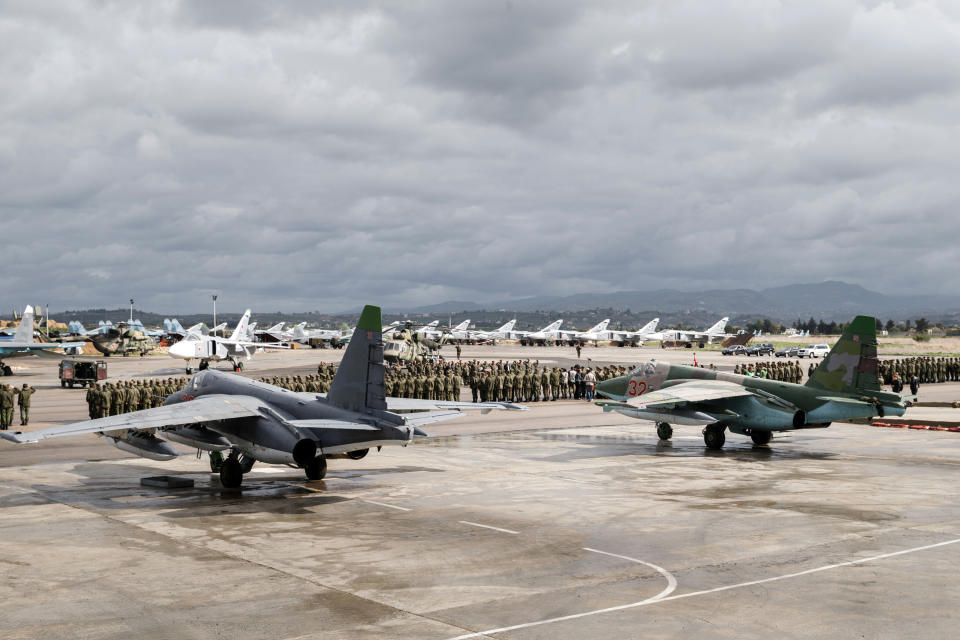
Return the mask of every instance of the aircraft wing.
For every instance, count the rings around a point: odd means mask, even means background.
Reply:
[[[455,409],[450,411],[442,411],[424,412],[405,416],[407,423],[415,427],[426,424],[457,418],[466,415],[461,411]],[[426,434],[420,431],[414,434],[425,436]]]
[[[527,407],[513,403],[501,402],[481,402],[477,403],[469,402],[428,400],[413,398],[404,398],[386,397],[387,409],[391,411],[414,411],[479,410],[485,414],[492,410],[514,410],[527,411]],[[326,398],[326,393],[311,393],[310,396],[322,398]],[[413,416],[404,416],[408,418]]]
[[[722,400],[737,397],[754,395],[752,391],[744,386],[733,383],[714,380],[692,380],[686,382],[638,396],[620,404],[634,408],[647,408],[668,409]]]
[[[218,394],[198,397],[195,400],[102,418],[72,423],[43,430],[23,432],[19,431],[0,432],[0,437],[15,443],[37,442],[46,438],[78,435],[90,433],[106,433],[130,429],[145,430],[186,425],[196,423],[258,416],[261,401],[249,396]]]
[[[503,402],[481,402],[477,403],[469,402],[427,400],[412,398],[399,398],[387,397],[386,401],[388,410],[430,411],[439,410],[480,410],[484,413],[494,410],[527,410],[525,406]]]

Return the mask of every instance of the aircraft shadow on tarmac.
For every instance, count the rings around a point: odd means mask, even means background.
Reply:
[[[13,494],[0,498],[0,509],[52,501],[73,506],[88,505],[92,510],[103,511],[138,509],[166,511],[164,517],[196,517],[205,508],[235,505],[235,512],[267,512],[286,515],[307,514],[315,507],[353,500],[349,497],[324,494],[327,489],[327,481],[306,481],[300,469],[277,469],[282,473],[262,476],[251,474],[249,482],[239,489],[224,489],[208,472],[194,471],[169,474],[154,467],[138,465],[101,463],[80,463],[69,472],[80,477],[80,484],[71,486],[40,484],[29,485],[35,494]],[[365,469],[347,469],[331,472],[326,480],[352,482],[388,474],[444,471],[435,468],[406,465]],[[139,485],[139,478],[158,475],[175,475],[195,480],[195,487],[174,489],[144,487]]]
[[[564,461],[608,457],[653,455],[659,456],[717,458],[748,461],[769,460],[827,460],[836,458],[838,454],[823,452],[799,451],[786,447],[777,448],[775,442],[771,445],[755,445],[749,442],[728,442],[727,448],[720,450],[708,450],[701,442],[677,443],[671,440],[665,441],[657,440],[652,442],[648,439],[634,436],[616,437],[579,434],[544,433],[529,433],[525,435],[543,440],[567,442],[585,446],[567,450],[554,455],[536,458],[542,461]]]

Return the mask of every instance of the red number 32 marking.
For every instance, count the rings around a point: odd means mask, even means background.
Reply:
[[[647,386],[645,382],[634,379],[630,379],[628,386],[628,396],[635,397],[643,394],[647,390]]]

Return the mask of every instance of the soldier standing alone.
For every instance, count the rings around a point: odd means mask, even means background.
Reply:
[[[14,392],[9,385],[4,384],[0,386],[0,429],[7,430],[12,422],[13,416],[13,412]]]
[[[20,414],[21,426],[25,426],[28,425],[29,417],[29,412],[31,401],[31,396],[36,390],[24,383],[21,389],[17,391],[18,395],[18,402]]]

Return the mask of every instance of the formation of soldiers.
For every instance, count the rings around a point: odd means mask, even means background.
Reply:
[[[36,390],[24,382],[22,388],[16,388],[6,384],[0,385],[0,429],[4,430],[8,430],[13,421],[15,400],[19,409],[21,426],[28,426],[29,418],[29,413],[31,402],[31,396]]]
[[[470,389],[473,402],[499,401],[508,402],[528,402],[585,397],[585,384],[600,381],[626,373],[626,367],[603,367],[593,370],[578,365],[570,369],[540,366],[539,362],[521,361],[507,362],[474,360],[436,363],[426,362],[409,363],[403,366],[387,364],[385,372],[385,395],[389,397],[410,398],[443,401],[459,401],[464,388]],[[328,392],[337,368],[331,364],[321,364],[316,375],[295,375],[259,379],[263,382],[297,392],[323,393]]]
[[[804,381],[804,372],[799,360],[793,362],[785,361],[761,362],[735,365],[734,372],[736,374],[799,384]],[[811,362],[806,376],[810,377],[818,364]]]
[[[187,382],[186,378],[173,378],[108,382],[89,387],[86,394],[89,414],[91,419],[106,417],[161,406],[166,397],[184,388]]]
[[[317,375],[306,375],[276,376],[268,378],[260,378],[260,381],[269,384],[295,392],[326,393],[329,389],[337,369],[334,365],[321,363],[318,367]]]
[[[892,385],[895,375],[901,382],[908,383],[916,375],[920,384],[960,381],[960,358],[954,357],[914,357],[908,358],[881,361],[879,365],[879,375],[883,380],[884,384]]]

